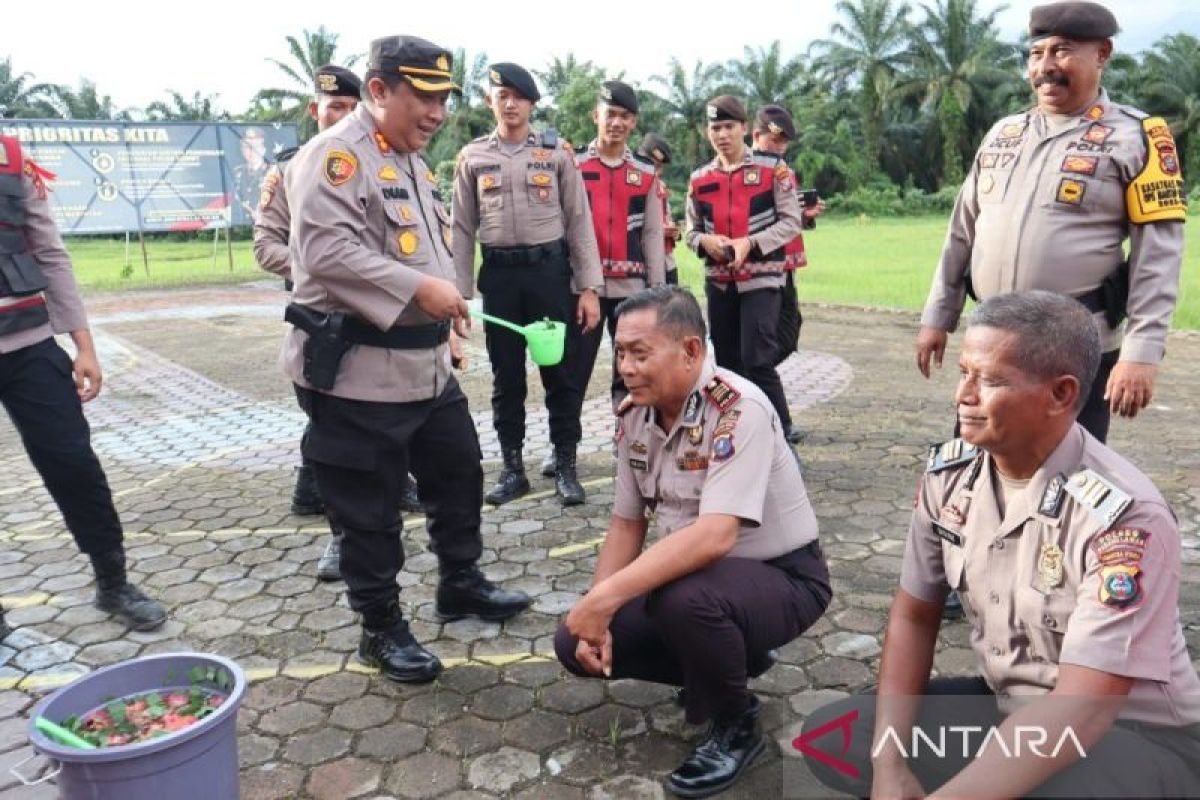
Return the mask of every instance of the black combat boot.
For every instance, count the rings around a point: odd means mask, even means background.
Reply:
[[[555,477],[557,470],[557,459],[556,454],[552,448],[550,453],[545,457],[541,463],[540,470],[540,474],[544,477],[551,478]]]
[[[489,503],[495,505],[502,505],[523,496],[531,491],[531,486],[525,473],[521,448],[503,449],[503,469],[496,484],[485,496],[485,500]]]
[[[411,475],[407,475],[405,483],[403,487],[400,502],[400,507],[402,511],[415,514],[424,514],[424,508],[420,501],[416,479]]]
[[[555,489],[563,506],[571,506],[583,504],[586,499],[586,492],[578,480],[576,466],[576,449],[574,445],[567,446],[556,446],[555,451],[556,460]]]
[[[471,616],[490,621],[504,621],[518,614],[530,605],[531,599],[526,593],[503,590],[488,580],[475,565],[444,570],[436,594],[435,612],[441,621],[451,621]]]
[[[13,630],[7,623],[4,616],[3,608],[0,606],[0,642],[2,642]]]
[[[765,749],[765,741],[759,720],[760,702],[752,696],[752,704],[747,710],[728,720],[714,720],[704,739],[667,779],[668,789],[677,796],[692,798],[706,797],[723,791],[735,782],[741,774]]]
[[[302,516],[323,514],[323,504],[312,467],[307,464],[303,464],[296,469],[296,479],[292,497],[290,510],[292,514]]]
[[[162,605],[147,596],[140,590],[128,582],[126,572],[126,559],[123,550],[118,549],[104,554],[90,556],[97,582],[96,607],[123,619],[132,629],[139,631],[155,630],[165,622],[167,614]]]
[[[331,522],[331,537],[317,563],[316,575],[319,580],[325,582],[341,581],[340,558],[343,531],[336,525]]]
[[[435,679],[442,670],[442,664],[438,658],[420,645],[411,634],[407,621],[403,619],[398,604],[392,603],[377,612],[363,612],[364,626],[357,654],[358,661],[366,665],[379,668],[384,676],[394,681],[405,683],[426,683]]]

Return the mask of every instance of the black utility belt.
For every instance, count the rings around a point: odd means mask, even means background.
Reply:
[[[285,320],[311,335],[318,335],[333,328],[338,336],[348,343],[390,349],[428,349],[436,347],[448,341],[452,325],[449,320],[421,325],[395,326],[383,332],[369,323],[343,312],[323,313],[296,303],[287,305]]]
[[[484,261],[488,265],[494,265],[502,267],[521,267],[539,264],[544,261],[566,257],[568,250],[565,240],[560,239],[550,242],[527,246],[499,247],[482,244],[481,249]]]

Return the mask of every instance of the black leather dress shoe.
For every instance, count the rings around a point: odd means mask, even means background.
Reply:
[[[487,579],[477,567],[472,566],[450,572],[442,576],[436,593],[435,612],[442,621],[451,621],[471,616],[490,621],[504,621],[518,614],[530,605],[531,599],[527,594],[501,589]]]
[[[377,631],[363,629],[357,654],[358,661],[366,665],[379,668],[384,676],[396,682],[409,683],[426,683],[435,679],[443,669],[439,659],[420,645],[410,633],[407,621],[401,619],[392,623],[390,627]]]
[[[325,582],[341,581],[340,558],[340,551],[342,538],[340,534],[335,533],[330,539],[318,561],[316,573],[318,580]]]
[[[754,697],[752,704],[745,712],[730,720],[714,721],[704,739],[667,779],[668,789],[677,796],[689,798],[706,797],[723,791],[736,782],[742,773],[764,750],[766,741],[759,721],[760,703]]]

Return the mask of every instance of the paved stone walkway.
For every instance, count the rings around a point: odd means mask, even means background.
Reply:
[[[101,296],[90,303],[106,372],[105,394],[88,408],[95,443],[117,496],[135,578],[171,607],[172,620],[155,634],[129,633],[90,606],[93,587],[85,559],[78,554],[7,421],[0,424],[0,599],[17,630],[0,648],[0,797],[51,797],[54,791],[16,788],[7,768],[28,755],[25,717],[35,697],[93,668],[144,654],[197,648],[235,658],[246,670],[253,684],[240,715],[243,797],[653,798],[662,796],[661,779],[686,753],[696,730],[686,727],[666,688],[632,682],[599,683],[566,677],[553,659],[552,635],[558,620],[586,587],[611,503],[610,411],[598,379],[586,408],[582,474],[590,489],[587,506],[562,510],[547,480],[538,479],[534,496],[484,514],[485,568],[490,575],[537,597],[533,610],[504,625],[467,621],[439,625],[431,613],[437,571],[418,517],[406,520],[404,598],[415,632],[449,667],[434,685],[411,687],[390,683],[354,662],[358,627],[339,586],[318,584],[311,574],[326,531],[320,519],[291,517],[288,502],[302,419],[276,366],[282,297],[273,286]],[[868,683],[877,668],[879,638],[897,574],[912,494],[927,443],[943,439],[951,424],[953,365],[926,383],[911,364],[915,318],[899,313],[807,308],[804,349],[781,368],[798,423],[810,433],[800,450],[834,578],[836,597],[824,620],[781,652],[781,662],[757,682],[774,748],[727,797],[818,797],[790,744],[804,715],[818,703]],[[1155,406],[1141,419],[1114,424],[1113,444],[1154,476],[1180,517],[1185,542],[1181,613],[1193,654],[1200,653],[1200,434],[1191,422],[1200,410],[1200,378],[1188,366],[1200,359],[1200,337],[1174,335]],[[464,385],[471,397],[491,481],[498,456],[487,397],[490,375],[477,336]],[[950,675],[972,668],[965,624],[945,627],[934,665]],[[528,458],[545,442],[545,414],[531,390]]]

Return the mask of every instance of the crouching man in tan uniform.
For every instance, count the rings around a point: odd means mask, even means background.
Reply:
[[[770,665],[767,652],[796,638],[822,615],[831,597],[828,572],[817,538],[817,522],[795,459],[771,404],[757,386],[707,359],[705,322],[695,298],[681,287],[661,286],[635,293],[617,307],[616,348],[618,367],[629,393],[618,411],[616,492],[609,529],[589,592],[572,610],[555,638],[556,654],[567,669],[578,675],[644,679],[683,687],[687,717],[693,724],[712,720],[710,732],[668,779],[670,791],[688,797],[706,796],[726,789],[765,747],[757,702],[746,681]],[[662,538],[644,549],[651,514]]]

